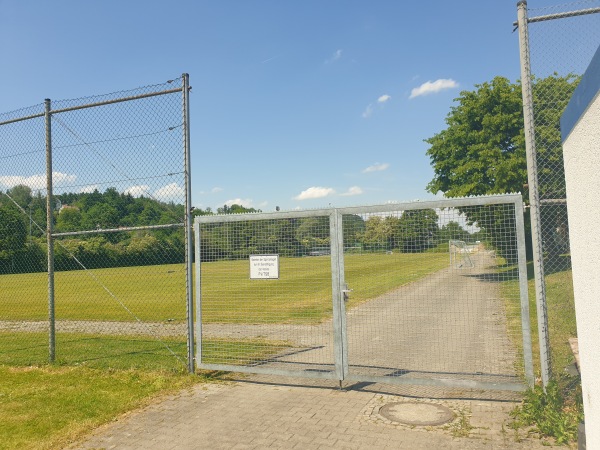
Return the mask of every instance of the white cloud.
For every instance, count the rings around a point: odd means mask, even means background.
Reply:
[[[214,194],[214,193],[218,193],[224,190],[222,189],[224,188],[218,187],[213,187],[210,192]]]
[[[128,188],[123,191],[123,194],[128,194],[134,197],[149,196],[150,196],[150,186],[146,185],[135,185]]]
[[[369,173],[374,172],[387,170],[388,169],[390,165],[387,163],[383,163],[381,164],[377,163],[375,164],[370,166],[366,168],[361,172],[365,173]]]
[[[359,195],[363,194],[364,191],[360,187],[356,186],[353,186],[349,188],[347,192],[340,194],[343,196],[352,196]]]
[[[368,118],[373,114],[374,110],[374,105],[377,104],[381,107],[387,102],[391,99],[391,96],[387,94],[383,94],[374,102],[370,103],[365,109],[362,114],[363,119],[364,118]]]
[[[441,91],[458,87],[459,85],[457,82],[451,79],[439,79],[433,82],[429,81],[422,84],[418,87],[411,90],[410,99],[418,97],[418,96],[427,95],[440,92]]]
[[[95,191],[95,190],[99,190],[100,186],[97,184],[92,184],[94,185],[89,185],[85,186],[80,189],[80,193],[91,193]]]
[[[185,197],[185,192],[184,188],[179,186],[178,184],[174,182],[163,187],[159,189],[154,192],[154,197],[159,200],[166,202],[174,201],[178,201],[182,202]]]
[[[42,189],[46,187],[46,174],[36,174],[27,177],[15,175],[0,176],[0,186],[11,188],[17,185],[24,185],[29,187],[34,190],[38,189]],[[53,172],[53,185],[57,187],[60,186],[64,186],[65,184],[74,182],[77,178],[77,176],[73,174],[67,174],[59,172]]]
[[[233,206],[231,205],[236,204],[242,206],[246,208],[251,208],[253,207],[253,203],[252,199],[245,199],[237,198],[235,199],[231,199],[226,201],[224,204],[228,206]]]
[[[293,198],[297,200],[302,200],[322,198],[331,195],[335,194],[335,190],[331,188],[319,187],[311,187],[301,192],[298,196]]]
[[[327,65],[328,64],[338,61],[340,58],[341,60],[343,50],[342,49],[338,49],[333,53],[332,57],[325,61]]]

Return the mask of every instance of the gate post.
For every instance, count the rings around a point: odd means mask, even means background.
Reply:
[[[343,292],[344,286],[344,256],[342,214],[335,209],[330,212],[330,236],[332,284],[333,320],[334,344],[334,353],[336,374],[340,383],[340,387],[348,372],[347,365],[347,350],[346,346],[347,340],[346,334],[345,313],[344,296]]]

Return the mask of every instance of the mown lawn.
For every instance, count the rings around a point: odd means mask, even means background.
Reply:
[[[331,264],[329,256],[304,258],[280,258],[280,278],[276,280],[250,280],[248,260],[202,263],[203,309],[203,321],[253,323],[270,322],[293,323],[316,323],[331,316]],[[185,271],[182,264],[102,269],[83,271],[59,272],[55,275],[55,314],[57,320],[82,320],[133,321],[135,317],[148,322],[184,322],[186,315],[185,284]],[[448,265],[448,258],[446,253],[432,253],[410,254],[395,253],[390,255],[380,254],[347,255],[345,259],[346,279],[355,289],[351,296],[350,307],[400,286],[417,280]],[[0,275],[0,320],[47,320],[47,274]]]

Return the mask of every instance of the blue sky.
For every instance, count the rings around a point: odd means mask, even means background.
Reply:
[[[204,208],[236,203],[265,210],[345,206],[432,198],[425,189],[433,174],[423,140],[445,128],[445,118],[459,93],[500,74],[514,81],[519,77],[518,37],[511,24],[516,18],[516,0],[444,1],[263,0],[165,1],[0,0],[0,112],[6,112],[42,102],[44,98],[63,99],[106,93],[165,81],[188,71],[193,89],[191,96],[192,194],[194,205]],[[559,1],[529,0],[531,9],[559,3]]]

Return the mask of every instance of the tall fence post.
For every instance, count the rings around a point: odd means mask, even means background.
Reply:
[[[46,145],[46,186],[47,190],[46,203],[47,214],[46,221],[47,249],[48,279],[48,306],[49,328],[49,362],[55,362],[55,310],[54,287],[54,254],[53,231],[53,210],[52,206],[53,184],[52,175],[53,171],[52,166],[52,146],[51,123],[51,99],[45,99],[45,115]]]
[[[187,301],[186,305],[188,334],[187,339],[187,349],[188,369],[190,373],[194,373],[195,369],[194,358],[194,342],[193,291],[192,289],[193,281],[192,235],[192,215],[191,192],[190,151],[189,104],[189,73],[182,74],[183,84],[183,120],[184,148],[185,206],[185,250],[186,272],[186,297]]]
[[[545,285],[541,225],[541,209],[539,195],[534,122],[532,81],[529,51],[527,4],[526,0],[522,0],[517,3],[518,15],[519,42],[522,92],[527,166],[528,179],[533,257],[538,328],[540,349],[541,374],[543,386],[547,386],[551,376],[552,367],[548,331],[548,320]]]

